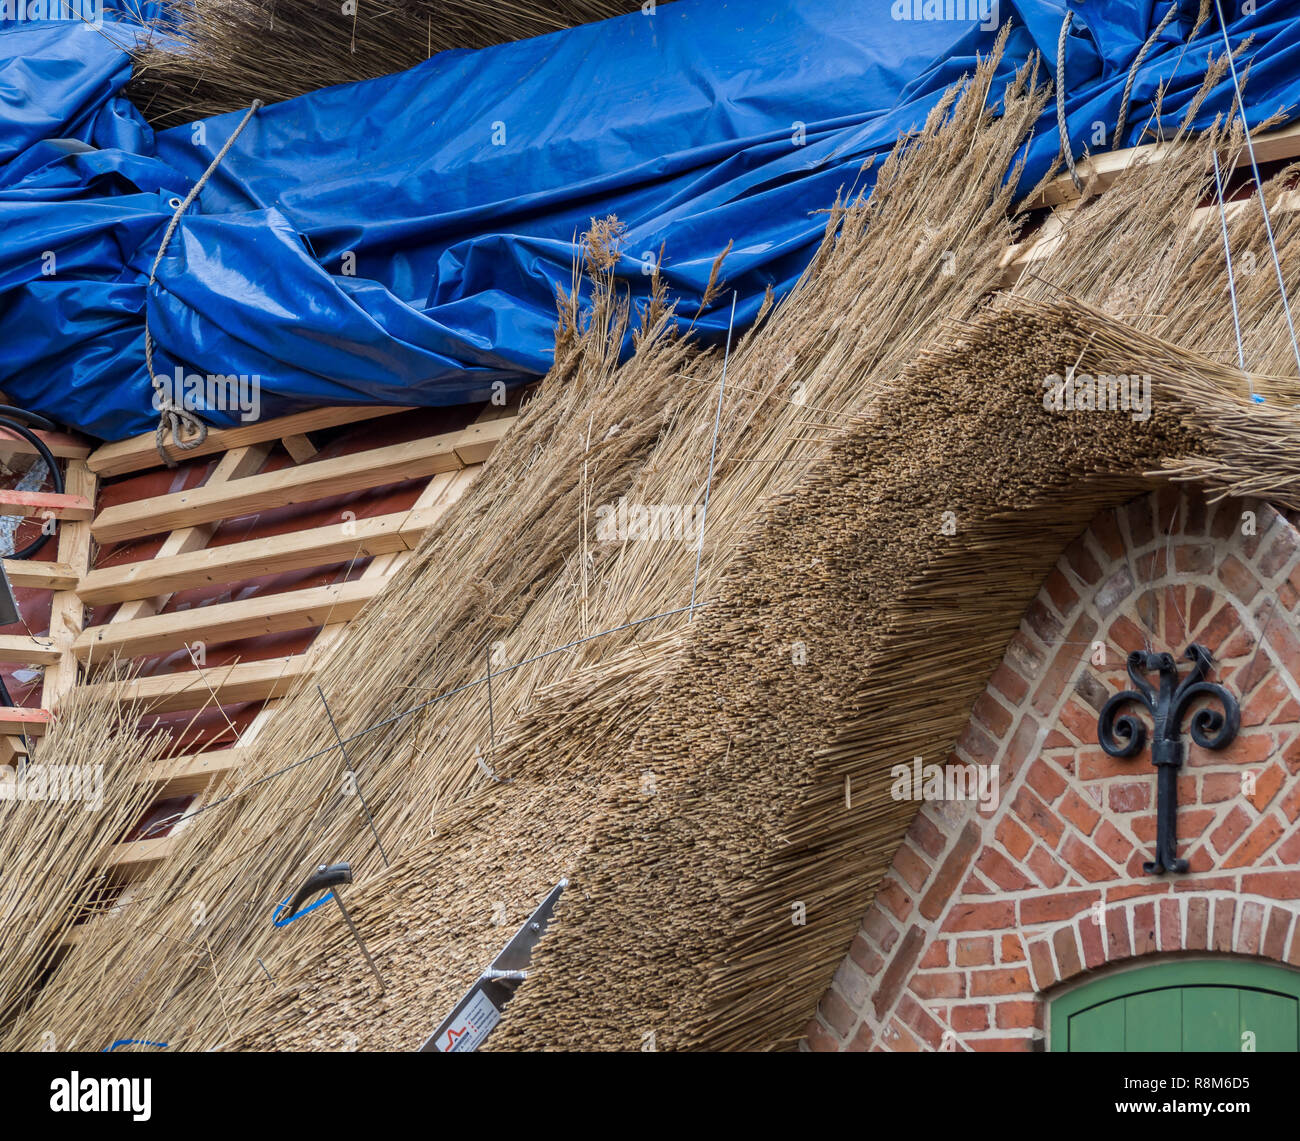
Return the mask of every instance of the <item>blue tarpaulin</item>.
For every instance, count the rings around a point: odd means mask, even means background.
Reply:
[[[121,91],[131,72],[127,54],[77,21],[14,20],[16,0],[0,0],[0,387],[16,402],[106,440],[150,430],[156,421],[143,355],[146,309],[155,345],[154,373],[257,377],[263,416],[334,403],[452,404],[487,399],[495,380],[516,384],[545,372],[552,356],[556,285],[570,283],[575,235],[611,212],[628,226],[620,272],[635,299],[647,295],[649,265],[663,246],[662,274],[685,312],[695,314],[716,255],[732,240],[723,298],[696,325],[713,337],[725,330],[733,288],[738,292],[737,324],[753,319],[767,286],[786,291],[812,256],[837,191],[868,185],[862,161],[893,146],[993,44],[996,23],[1013,21],[1005,78],[1037,49],[1054,72],[1062,0],[1004,0],[983,19],[963,1],[922,0],[680,0],[591,25],[476,51],[447,51],[402,74],[323,90],[257,111],[178,226],[150,288],[147,278],[171,216],[243,118],[242,111],[155,133]],[[1168,7],[1151,1],[1076,0],[1064,78],[1073,151],[1131,145],[1147,127],[1174,129],[1201,82],[1208,53],[1223,51],[1216,17],[1188,42],[1198,4],[1185,0],[1138,70],[1124,140],[1111,138],[1130,65]],[[1251,124],[1298,102],[1300,85],[1300,2],[1263,0],[1249,14],[1225,4],[1233,46],[1249,36]],[[1026,150],[1026,181],[1037,180],[1060,150],[1054,109],[1047,110]],[[1201,127],[1232,107],[1232,85],[1225,80],[1195,116]],[[200,404],[209,423],[236,423],[242,412]],[[1158,125],[1152,98],[1166,84]]]

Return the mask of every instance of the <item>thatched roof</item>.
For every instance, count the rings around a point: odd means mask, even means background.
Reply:
[[[493,893],[517,907],[539,900],[561,873],[570,880],[551,931],[491,1048],[636,1048],[651,1030],[660,1048],[778,1048],[795,1042],[884,873],[916,806],[888,798],[891,765],[915,754],[941,759],[1049,568],[1096,511],[1150,487],[1150,473],[1181,457],[1211,456],[1241,471],[1272,468],[1271,449],[1214,426],[1241,413],[1285,432],[1287,454],[1300,456],[1300,420],[1249,404],[1215,368],[1074,305],[1044,303],[951,329],[792,496],[773,506],[695,624],[547,691],[501,744],[519,777],[440,821],[435,841],[357,896],[359,912],[395,982],[382,1002],[373,1000],[345,931],[333,928],[288,984],[263,997],[262,1029],[236,1044],[261,1048],[328,1048],[350,1030],[364,1048],[401,1048],[418,1042],[491,954]],[[1073,418],[1044,410],[1041,379],[1074,363],[1093,375],[1136,370],[1158,377],[1151,422],[1138,425],[1125,413]],[[791,922],[796,901],[807,907],[807,925]],[[956,534],[941,530],[945,510],[956,514]],[[789,647],[806,645],[806,665],[795,664]]]
[[[728,358],[712,479],[709,475],[723,359],[672,336],[660,310],[649,314],[634,358],[616,363],[624,321],[607,269],[617,226],[596,228],[587,251],[599,303],[585,327],[565,301],[553,369],[477,482],[378,601],[365,610],[320,676],[344,735],[384,723],[348,747],[371,815],[393,863],[386,868],[357,799],[345,793],[330,725],[314,693],[295,699],[252,746],[239,781],[180,834],[180,848],[113,921],[88,925],[82,942],[3,1041],[28,1046],[44,1031],[112,1040],[123,1028],[185,1048],[233,1046],[416,1048],[523,918],[563,875],[570,885],[492,1047],[636,1048],[652,1032],[659,1047],[788,1047],[806,1021],[873,894],[912,809],[887,798],[888,767],[901,756],[945,754],[1024,608],[1063,546],[1099,508],[1174,475],[1300,507],[1291,483],[1300,437],[1290,345],[1272,335],[1280,301],[1257,281],[1242,293],[1254,377],[1237,373],[1218,232],[1190,225],[1205,190],[1208,140],[1180,143],[1173,161],[1134,172],[1074,215],[1062,241],[1011,294],[990,305],[1015,228],[1003,174],[1044,101],[1030,81],[993,94],[987,66],[883,167],[871,198],[833,211],[825,245],[797,290],[742,339]],[[341,923],[324,912],[284,933],[267,922],[271,908],[320,860],[351,859],[359,875],[348,902],[388,985],[382,999]],[[592,518],[604,504],[696,504],[711,490],[699,582],[691,542],[596,542]],[[1043,378],[1075,366],[1079,372],[1152,374],[1151,420],[1116,413],[1067,416],[1043,408]],[[1243,211],[1232,221],[1234,250],[1260,248],[1259,218]],[[481,681],[495,642],[512,669],[495,675],[491,710]],[[1289,214],[1275,219],[1284,259],[1300,238]],[[806,904],[807,925],[790,923],[793,902]]]
[[[441,51],[457,48],[472,49],[534,36],[635,11],[643,0],[533,0],[504,4],[496,0],[402,0],[375,5],[368,0],[358,0],[351,6],[328,0],[224,0],[220,5],[194,5],[185,0],[168,0],[167,15],[177,25],[164,27],[165,35],[136,52],[136,65],[128,93],[154,127],[163,128],[250,106],[254,98],[273,103],[325,87],[404,71]]]

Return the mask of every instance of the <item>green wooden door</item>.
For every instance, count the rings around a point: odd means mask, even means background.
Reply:
[[[1253,1033],[1255,1051],[1300,1051],[1300,973],[1256,961],[1208,960],[1197,962],[1169,962],[1106,977],[1077,988],[1053,1000],[1050,1007],[1050,1048],[1054,1051],[1192,1052],[1205,1051],[1241,1051]]]

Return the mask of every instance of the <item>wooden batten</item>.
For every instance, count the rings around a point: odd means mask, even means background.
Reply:
[[[48,710],[23,707],[0,707],[0,735],[33,736],[44,735],[51,721],[51,715]]]
[[[161,798],[203,793],[213,781],[234,771],[242,761],[245,751],[240,746],[195,754],[172,757],[161,761],[141,780],[153,786],[155,794]]]
[[[4,559],[4,571],[11,585],[17,587],[63,591],[75,589],[79,582],[78,571],[69,563]]]
[[[0,663],[23,665],[50,665],[58,663],[61,659],[63,651],[48,638],[19,635],[0,635]]]
[[[137,677],[127,682],[93,683],[91,689],[97,685],[109,687],[125,702],[138,703],[144,712],[157,714],[196,709],[212,704],[231,704],[262,700],[289,695],[313,674],[314,667],[306,654],[288,657],[146,677]]]
[[[141,878],[165,859],[175,847],[175,840],[172,834],[168,836],[131,841],[115,844],[109,849],[100,865],[100,870],[107,873],[109,881],[115,883],[130,882]]]
[[[52,518],[69,521],[87,521],[93,517],[93,502],[83,495],[38,492],[4,489],[0,489],[0,515],[11,516]]]
[[[318,450],[307,433],[284,436],[280,442],[295,463],[302,463],[314,457]]]
[[[98,606],[267,575],[379,555],[412,548],[442,512],[433,510],[415,510],[317,527],[268,538],[241,542],[91,571],[78,585],[78,594],[87,605]]]
[[[1022,273],[1046,261],[1062,241],[1075,205],[1066,205],[1052,214],[1037,233],[1025,241],[1009,247],[1002,257],[1003,286],[1012,286]],[[1201,207],[1193,212],[1188,224],[1189,230],[1196,231],[1208,225],[1218,228],[1221,224],[1220,208],[1217,204]],[[1300,210],[1300,191],[1293,190],[1282,194],[1270,208],[1270,213],[1275,216]],[[1222,213],[1231,224],[1245,211],[1260,209],[1256,199],[1252,197],[1227,202]]]
[[[177,528],[206,524],[225,518],[458,469],[482,461],[509,429],[511,420],[499,420],[436,436],[261,474],[108,508],[95,519],[91,531],[99,542],[117,542]]]
[[[1166,141],[1106,152],[1080,160],[1077,164],[1077,171],[1084,190],[1077,189],[1068,173],[1053,180],[1037,196],[1025,203],[1031,209],[1063,205],[1106,190],[1123,173],[1130,168],[1164,161],[1181,153],[1177,147]],[[1257,161],[1262,164],[1293,159],[1300,156],[1300,122],[1251,138]],[[1249,162],[1249,155],[1244,149],[1238,157],[1238,165]]]
[[[310,432],[374,419],[410,410],[408,406],[342,406],[317,409],[229,429],[211,429],[203,443],[192,449],[183,450],[170,445],[166,446],[167,455],[177,462],[207,456],[245,446],[302,435]],[[119,442],[103,445],[90,454],[87,464],[101,479],[161,466],[154,433],[150,432]]]
[[[42,441],[56,459],[86,460],[92,451],[92,446],[77,434],[55,431],[34,430],[34,435]],[[0,459],[6,459],[15,455],[39,455],[37,449],[25,439],[0,430]]]
[[[315,627],[352,618],[383,587],[383,581],[354,581],[209,605],[117,623],[108,623],[85,630],[74,642],[74,651],[80,659],[102,662],[116,656],[133,657],[162,651],[197,642],[218,643]]]

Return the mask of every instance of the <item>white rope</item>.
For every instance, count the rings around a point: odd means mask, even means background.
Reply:
[[[194,201],[253,115],[263,104],[261,100],[254,100],[244,117],[212,160],[205,172],[182,201],[176,206],[151,269],[146,293],[144,354],[147,372],[160,412],[160,418],[155,437],[156,447],[165,464],[170,468],[177,466],[165,449],[165,435],[170,431],[173,444],[179,450],[191,450],[203,443],[207,436],[208,426],[192,412],[174,401],[154,375],[153,362],[153,343],[148,316],[148,294],[154,286],[158,268],[181,217]],[[182,432],[190,434],[188,440]]]
[[[1067,34],[1073,18],[1073,12],[1067,8],[1058,39],[1056,79],[1056,103],[1058,126],[1062,151],[1071,177],[1076,190],[1082,190],[1082,185],[1078,175],[1066,124],[1065,107],[1065,55]]]
[[[1237,105],[1243,125],[1246,143],[1269,244],[1277,276],[1288,328],[1298,369],[1300,369],[1300,350],[1279,256],[1265,196],[1265,190],[1259,170],[1244,106],[1242,91],[1235,66],[1235,61],[1220,1],[1214,0],[1220,24],[1235,92]]]
[[[1127,120],[1127,116],[1131,93],[1140,66],[1148,52],[1177,13],[1179,3],[1175,0],[1164,17],[1145,42],[1135,58],[1128,74],[1126,84],[1122,94],[1114,139],[1114,146],[1119,147],[1123,145],[1122,139]]]

